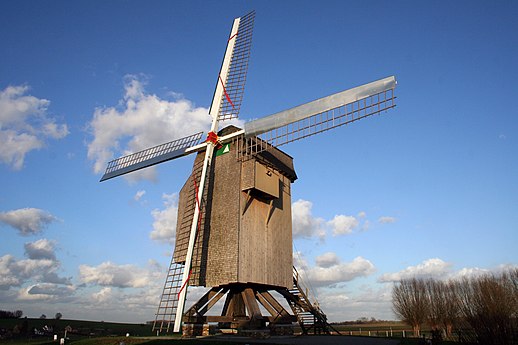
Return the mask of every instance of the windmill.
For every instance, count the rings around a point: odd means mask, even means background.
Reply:
[[[322,311],[310,302],[300,285],[298,275],[292,263],[291,204],[291,185],[297,178],[291,157],[276,147],[341,126],[394,107],[396,79],[392,76],[337,93],[302,105],[245,123],[243,129],[232,126],[219,130],[220,122],[237,117],[241,106],[250,52],[255,12],[250,12],[244,16],[234,19],[209,113],[213,121],[204,141],[201,132],[116,159],[109,162],[102,181],[193,153],[197,153],[192,172],[180,193],[175,247],[153,328],[162,331],[180,331],[181,322],[193,326],[215,321],[225,327],[240,327],[259,328],[268,323],[272,325],[288,325],[297,320],[306,334],[311,329],[325,328],[327,321]],[[188,286],[203,286],[211,288],[185,312],[185,303]],[[207,311],[226,295],[221,316],[207,316]],[[273,290],[285,298],[295,315],[290,314],[272,295]],[[271,315],[263,317],[260,305]]]

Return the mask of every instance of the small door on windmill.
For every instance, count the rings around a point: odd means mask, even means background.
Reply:
[[[268,199],[275,199],[279,198],[279,173],[272,168],[254,160],[249,160],[242,163],[242,190],[246,192],[254,192]]]

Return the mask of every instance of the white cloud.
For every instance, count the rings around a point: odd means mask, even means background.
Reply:
[[[111,287],[104,287],[98,292],[92,294],[92,299],[97,303],[104,303],[108,301],[113,298],[112,289]]]
[[[339,257],[333,252],[327,252],[322,255],[318,256],[315,260],[316,264],[318,267],[327,268],[336,265],[338,265],[340,261]]]
[[[491,271],[489,270],[476,267],[472,267],[474,268],[464,268],[452,274],[453,278],[466,278],[479,276],[487,274]]]
[[[46,138],[60,139],[66,136],[69,132],[66,124],[57,124],[56,120],[47,116],[47,111],[50,101],[25,94],[29,91],[29,86],[9,86],[5,89],[0,91],[0,141],[2,148],[0,151],[0,161],[16,170],[22,169],[26,154],[33,150],[42,148],[45,144]]]
[[[18,287],[28,283],[32,284],[44,283],[66,285],[71,285],[70,278],[59,277],[58,272],[61,265],[56,258],[54,251],[55,242],[44,239],[25,244],[25,253],[28,259],[18,260],[11,255],[5,255],[0,258],[0,289],[7,290],[13,287]]]
[[[162,210],[156,209],[151,212],[154,219],[153,225],[153,229],[150,234],[150,238],[157,241],[173,244],[175,240],[176,229],[178,209],[178,196],[177,192],[172,194],[163,194],[164,206],[166,207]]]
[[[334,236],[348,234],[352,233],[353,229],[357,227],[359,223],[355,217],[351,216],[340,215],[336,215],[333,219],[327,222],[327,223],[331,228]]]
[[[300,269],[302,271],[307,270],[309,267],[308,263],[303,252],[299,251],[293,251],[293,264],[296,269]]]
[[[292,215],[293,235],[294,239],[301,238],[309,238],[316,237],[323,241],[328,232],[335,236],[347,235],[359,230],[364,231],[369,230],[370,222],[366,217],[366,212],[362,211],[355,216],[341,214],[335,215],[333,219],[327,220],[319,217],[315,217],[312,213],[313,204],[309,201],[300,199],[292,204]]]
[[[50,283],[39,283],[20,290],[17,299],[20,300],[49,300],[60,299],[71,296],[75,293],[76,289],[74,286],[69,285],[65,285]]]
[[[47,239],[41,239],[31,243],[26,243],[24,246],[26,255],[30,259],[38,260],[39,259],[48,259],[53,261],[57,260],[54,252],[55,250],[55,242]]]
[[[137,191],[134,197],[135,202],[136,201],[140,201],[141,198],[145,195],[146,191],[144,190],[141,190]]]
[[[372,274],[375,270],[374,265],[368,260],[362,257],[357,257],[350,262],[340,262],[337,257],[332,257],[332,254],[326,253],[327,259],[332,259],[325,262],[326,266],[320,266],[309,268],[307,272],[309,279],[314,286],[328,286],[339,283],[350,281],[356,278]]]
[[[444,261],[438,258],[433,258],[426,260],[422,263],[415,266],[409,266],[403,270],[395,273],[386,273],[382,275],[379,279],[380,282],[394,282],[398,281],[402,279],[417,278],[444,278],[448,276],[451,272],[451,264]]]
[[[356,320],[362,317],[390,320],[394,319],[391,300],[391,292],[392,286],[386,284],[375,286],[370,284],[359,287],[353,291],[341,289],[319,289],[318,298],[318,302],[330,321],[335,321]]]
[[[146,94],[144,78],[131,75],[125,77],[125,96],[120,102],[121,108],[112,107],[104,108],[97,108],[94,112],[90,127],[93,138],[88,145],[88,158],[94,161],[93,169],[95,173],[102,172],[108,161],[118,156],[135,152],[201,131],[207,131],[210,126],[211,119],[207,108],[197,107],[190,101],[184,98],[177,98],[172,101],[164,100],[153,94]],[[154,169],[150,168],[138,178],[154,179]]]
[[[380,223],[383,224],[387,224],[396,222],[396,218],[388,216],[383,216],[378,219],[379,224]]]
[[[145,269],[131,264],[121,265],[117,265],[111,262],[104,262],[97,266],[79,265],[80,280],[85,283],[109,287],[129,288],[127,287],[139,288],[147,286],[153,281],[160,277],[160,273],[149,268]]]
[[[39,233],[47,226],[58,219],[49,213],[37,208],[25,208],[4,212],[0,212],[0,222],[9,225],[18,230],[21,235],[31,235]]]
[[[292,204],[292,214],[293,238],[309,238],[313,236],[317,236],[321,238],[325,236],[325,229],[322,228],[324,221],[322,218],[317,218],[313,217],[312,212],[312,203],[309,201],[300,199]]]

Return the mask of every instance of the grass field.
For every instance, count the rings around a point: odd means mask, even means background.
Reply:
[[[54,345],[58,343],[53,341],[53,335],[57,333],[58,339],[64,337],[65,329],[68,328],[66,344],[91,345],[97,344],[104,345],[164,345],[178,342],[183,345],[199,344],[200,340],[189,340],[183,339],[179,336],[156,337],[149,324],[131,324],[96,321],[41,319],[20,318],[22,319],[0,319],[0,328],[5,336],[5,331],[10,331],[12,336],[6,339],[0,339],[0,344],[13,344]],[[409,326],[400,322],[389,321],[391,322],[373,322],[358,324],[334,325],[332,326],[344,335],[389,338],[399,338],[402,345],[417,345],[419,340],[414,337]],[[53,332],[38,336],[34,335],[34,328],[41,330],[45,326],[52,327]],[[210,345],[216,344],[225,345],[225,341],[203,341],[203,344]],[[253,344],[253,339],[242,343],[236,342],[229,342],[226,344]],[[12,330],[16,328],[24,333],[13,334]],[[443,345],[457,343],[444,341]],[[425,327],[424,333],[429,335]],[[126,334],[131,335],[126,338]]]

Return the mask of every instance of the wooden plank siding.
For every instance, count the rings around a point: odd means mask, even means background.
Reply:
[[[216,286],[234,283],[252,283],[291,288],[292,284],[292,235],[291,212],[291,184],[296,178],[291,157],[276,148],[259,156],[257,160],[242,162],[236,158],[235,146],[232,142],[229,153],[213,157],[212,168],[206,193],[207,204],[203,211],[203,221],[198,233],[194,251],[192,273],[189,285],[196,286]],[[205,152],[201,152],[196,156],[192,174],[180,192],[174,258],[176,262],[184,262],[186,253],[186,239],[189,235],[195,205],[193,177],[199,176],[198,165]],[[266,181],[276,181],[278,188],[262,184],[261,190],[253,188],[253,175],[256,164],[260,164],[259,173],[272,173],[273,178],[267,178]],[[279,197],[274,197],[277,190]]]

